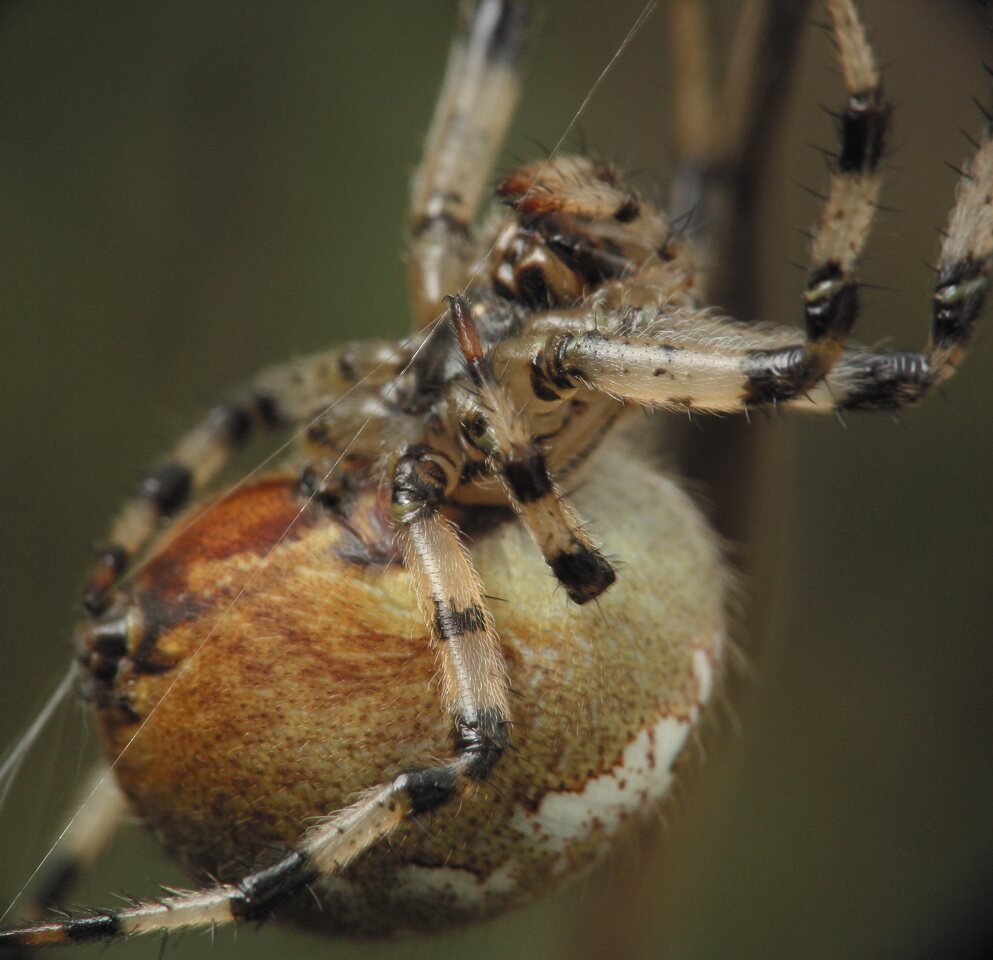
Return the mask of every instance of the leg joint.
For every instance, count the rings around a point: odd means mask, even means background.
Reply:
[[[410,809],[410,815],[415,816],[433,811],[455,798],[458,792],[459,774],[452,765],[437,765],[411,769],[394,779],[394,788],[406,794]]]
[[[556,578],[565,588],[571,600],[580,605],[584,604],[596,598],[615,582],[616,574],[608,561],[596,550],[585,544],[574,540],[570,549],[562,551],[549,559],[549,565]]]
[[[262,920],[269,916],[274,908],[297,893],[300,889],[318,876],[318,871],[305,854],[299,851],[294,851],[273,865],[247,876],[238,883],[231,901],[231,913],[235,920]]]
[[[853,327],[858,311],[858,285],[848,277],[836,261],[829,261],[813,269],[809,276],[804,297],[806,329],[808,340],[839,339],[846,337]]]
[[[107,609],[110,589],[124,573],[129,560],[128,551],[120,544],[112,544],[102,550],[96,567],[84,591],[83,605],[87,613],[94,617],[100,615]]]
[[[530,455],[520,459],[509,460],[504,466],[503,475],[510,492],[519,503],[526,504],[533,503],[553,493],[553,487],[544,456],[536,448]]]
[[[840,129],[841,147],[838,157],[838,167],[842,173],[871,173],[876,170],[885,150],[891,108],[878,86],[851,94],[845,109],[840,118]]]
[[[747,352],[744,371],[746,383],[742,400],[746,406],[771,404],[795,399],[815,377],[811,368],[810,354],[804,345],[771,350],[752,350]]]
[[[926,355],[912,352],[896,352],[871,357],[861,373],[858,384],[840,404],[841,408],[847,410],[894,410],[908,406],[922,399],[928,391],[934,381],[934,371]]]
[[[577,338],[567,334],[550,337],[533,355],[530,364],[530,379],[532,390],[538,399],[549,401],[561,400],[576,390],[578,384],[571,376],[567,367],[566,354]]]
[[[111,939],[122,934],[120,917],[115,911],[107,910],[93,915],[74,917],[64,923],[65,940],[72,943],[80,943]]]
[[[392,519],[399,524],[409,524],[441,504],[449,486],[449,475],[438,454],[427,447],[411,447],[399,458],[393,470],[392,493]]]
[[[933,338],[936,346],[948,348],[968,342],[975,322],[981,312],[986,298],[988,281],[988,264],[984,261],[968,257],[943,267],[939,275],[933,302]]]
[[[481,781],[486,779],[509,745],[509,722],[500,710],[491,708],[479,711],[472,719],[458,717],[455,722],[454,739],[455,752],[466,759],[465,773],[470,779]]]
[[[141,488],[142,495],[151,500],[160,516],[165,517],[171,516],[185,505],[192,489],[192,477],[190,469],[184,464],[177,462],[171,462],[161,467],[144,481]]]

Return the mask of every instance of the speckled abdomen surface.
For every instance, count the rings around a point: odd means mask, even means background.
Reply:
[[[229,879],[295,841],[316,818],[345,806],[363,790],[451,751],[450,728],[435,691],[435,659],[405,571],[392,558],[373,491],[360,496],[348,524],[313,506],[273,545],[302,507],[291,474],[259,480],[206,509],[147,564],[130,588],[132,638],[113,682],[93,687],[108,755],[113,758],[144,723],[115,770],[136,810],[193,870]],[[610,447],[578,479],[574,500],[609,554],[622,561],[619,579],[596,604],[571,605],[519,523],[509,517],[473,534],[472,553],[490,599],[513,688],[512,745],[485,786],[433,815],[429,832],[413,823],[316,888],[327,902],[318,913],[308,895],[280,915],[346,934],[378,936],[439,928],[484,917],[532,897],[596,857],[614,836],[664,797],[673,779],[672,766],[695,728],[719,670],[724,629],[723,572],[718,550],[694,507],[676,486]]]

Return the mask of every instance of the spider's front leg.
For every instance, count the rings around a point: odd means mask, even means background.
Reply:
[[[520,95],[519,65],[527,33],[527,5],[521,0],[475,0],[464,5],[462,24],[449,56],[444,81],[426,142],[423,160],[414,180],[409,217],[411,239],[408,260],[410,291],[416,326],[424,327],[439,316],[445,295],[464,286],[475,252],[471,230],[491,172]]]
[[[818,222],[811,237],[810,265],[804,295],[805,339],[802,346],[782,348],[771,353],[767,361],[768,376],[755,376],[749,382],[748,404],[782,403],[801,397],[822,382],[842,356],[847,338],[857,318],[859,307],[857,270],[878,204],[882,181],[880,167],[885,153],[891,112],[873,52],[852,0],[825,0],[845,88],[846,102],[837,116],[838,149],[833,159],[834,169]]]
[[[987,299],[993,254],[993,116],[986,114],[986,127],[971,158],[965,165],[942,240],[933,297],[930,342],[924,351],[879,352],[842,346],[823,377],[798,394],[795,389],[809,369],[811,337],[791,328],[745,325],[690,308],[616,309],[581,308],[541,314],[531,325],[529,334],[503,341],[494,349],[492,361],[515,395],[555,403],[582,387],[626,401],[690,412],[734,412],[783,403],[807,411],[899,409],[919,402],[935,387],[953,375],[966,352]]]
[[[875,57],[852,0],[824,0],[847,98],[836,116],[838,145],[831,161],[832,173],[811,238],[810,261],[803,298],[804,339],[795,338],[787,347],[772,346],[763,372],[760,361],[754,364],[756,376],[749,381],[749,405],[790,402],[805,395],[825,379],[841,357],[859,310],[858,268],[878,204],[891,112]],[[716,125],[706,105],[706,80],[698,75],[706,65],[694,59],[692,43],[674,53],[674,63],[687,79],[678,89],[694,95],[677,101],[676,130],[686,164],[683,181],[676,184],[675,211],[694,209],[693,193],[706,187],[710,194],[726,192],[738,219],[727,210],[719,211],[715,240],[725,253],[740,253],[740,218],[753,209],[755,192],[754,163],[759,140],[768,140],[768,114],[774,110],[775,97],[769,82],[790,58],[775,53],[777,66],[759,70],[756,64],[770,55],[772,47],[761,55],[752,43],[782,43],[781,31],[788,33],[802,20],[803,3],[743,3],[727,79],[726,116]],[[702,31],[701,4],[682,2],[671,5],[673,30],[691,36]],[[724,257],[727,262],[750,262],[750,251],[743,257]],[[759,120],[752,117],[753,110],[762,111]],[[726,269],[720,258],[714,265]]]
[[[575,603],[583,604],[596,598],[616,580],[616,574],[580,522],[573,508],[562,496],[550,475],[544,453],[527,432],[522,418],[514,409],[510,398],[496,377],[490,359],[485,355],[469,304],[463,297],[450,297],[451,315],[457,338],[468,368],[471,389],[462,391],[458,400],[460,429],[467,442],[487,457],[490,470],[499,476],[507,496],[555,576]]]

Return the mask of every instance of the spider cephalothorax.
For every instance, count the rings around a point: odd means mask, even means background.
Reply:
[[[118,783],[136,810],[192,868],[217,880],[202,890],[0,934],[0,944],[33,945],[276,914],[344,933],[377,934],[433,929],[493,914],[595,857],[630,822],[665,796],[713,690],[725,640],[723,566],[712,536],[684,494],[627,455],[621,472],[610,432],[627,411],[641,405],[707,414],[777,404],[815,411],[898,408],[915,402],[954,372],[984,303],[993,241],[993,142],[984,134],[963,178],[939,257],[931,343],[924,353],[876,353],[845,344],[858,312],[856,268],[876,204],[890,110],[851,0],[827,0],[847,94],[834,173],[812,249],[802,329],[739,324],[710,309],[689,242],[662,211],[629,188],[616,170],[583,157],[558,156],[515,170],[497,187],[498,213],[474,227],[491,166],[515,103],[526,10],[517,0],[480,0],[468,6],[412,197],[410,269],[417,332],[404,342],[351,345],[267,371],[187,435],[121,515],[85,595],[90,618],[77,634],[77,653]],[[284,469],[180,515],[128,584],[123,571],[254,432],[299,427],[304,451]],[[447,717],[429,707],[436,669]],[[429,834],[410,828],[412,820],[438,814]]]

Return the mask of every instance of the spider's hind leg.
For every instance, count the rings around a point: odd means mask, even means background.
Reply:
[[[41,921],[19,928],[0,930],[0,956],[16,957],[20,951],[53,945],[104,942],[141,933],[166,932],[196,926],[215,926],[235,922],[264,920],[323,876],[343,870],[353,859],[406,821],[429,812],[454,799],[473,782],[471,767],[475,754],[467,748],[450,761],[409,770],[367,792],[354,803],[310,829],[297,846],[272,863],[249,873],[236,883],[223,884],[133,903],[125,908],[99,910],[52,921]],[[472,743],[482,743],[478,736]]]

